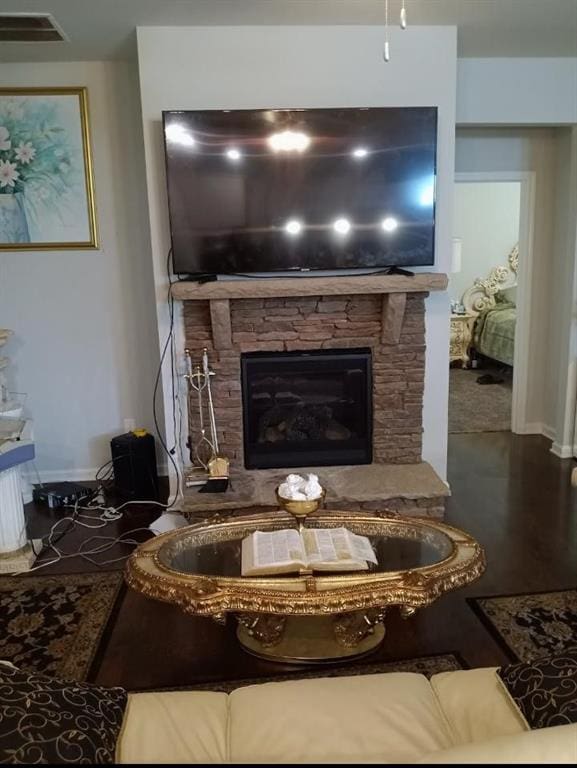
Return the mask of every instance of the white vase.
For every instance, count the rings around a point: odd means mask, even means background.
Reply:
[[[30,237],[21,193],[0,193],[0,244],[11,243],[25,243],[30,242]]]

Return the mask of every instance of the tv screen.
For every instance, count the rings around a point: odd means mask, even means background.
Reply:
[[[434,257],[437,109],[433,107],[168,111],[163,114],[170,222],[174,270],[180,274],[236,274],[292,270],[328,270],[433,265]]]

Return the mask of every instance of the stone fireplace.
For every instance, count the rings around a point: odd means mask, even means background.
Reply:
[[[220,449],[231,461],[231,487],[225,494],[200,494],[195,486],[186,490],[185,508],[190,514],[207,509],[233,509],[273,503],[275,485],[292,467],[314,468],[328,489],[328,507],[396,510],[408,514],[442,516],[448,488],[422,458],[422,413],[425,366],[425,333],[424,300],[428,291],[446,287],[445,275],[424,273],[413,277],[383,276],[257,280],[207,284],[177,283],[173,288],[175,298],[182,300],[185,342],[195,360],[206,346],[214,376],[212,387]],[[197,411],[193,400],[188,408],[191,434],[198,434]]]

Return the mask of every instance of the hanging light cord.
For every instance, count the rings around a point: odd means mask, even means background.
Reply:
[[[389,0],[385,0],[385,36],[383,56],[384,59],[387,63],[390,59],[389,40],[388,18],[389,6]]]
[[[389,0],[385,0],[385,35],[383,57],[386,62],[390,61],[389,29]],[[407,16],[405,4],[405,0],[402,0],[400,12],[400,28],[404,31],[407,27]]]

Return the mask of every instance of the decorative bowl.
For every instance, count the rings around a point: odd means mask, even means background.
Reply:
[[[296,520],[298,524],[299,530],[302,530],[306,517],[315,512],[320,508],[324,501],[326,493],[325,489],[322,489],[322,493],[317,499],[309,500],[295,500],[286,498],[281,496],[277,487],[275,491],[277,501],[280,507],[291,514]]]

